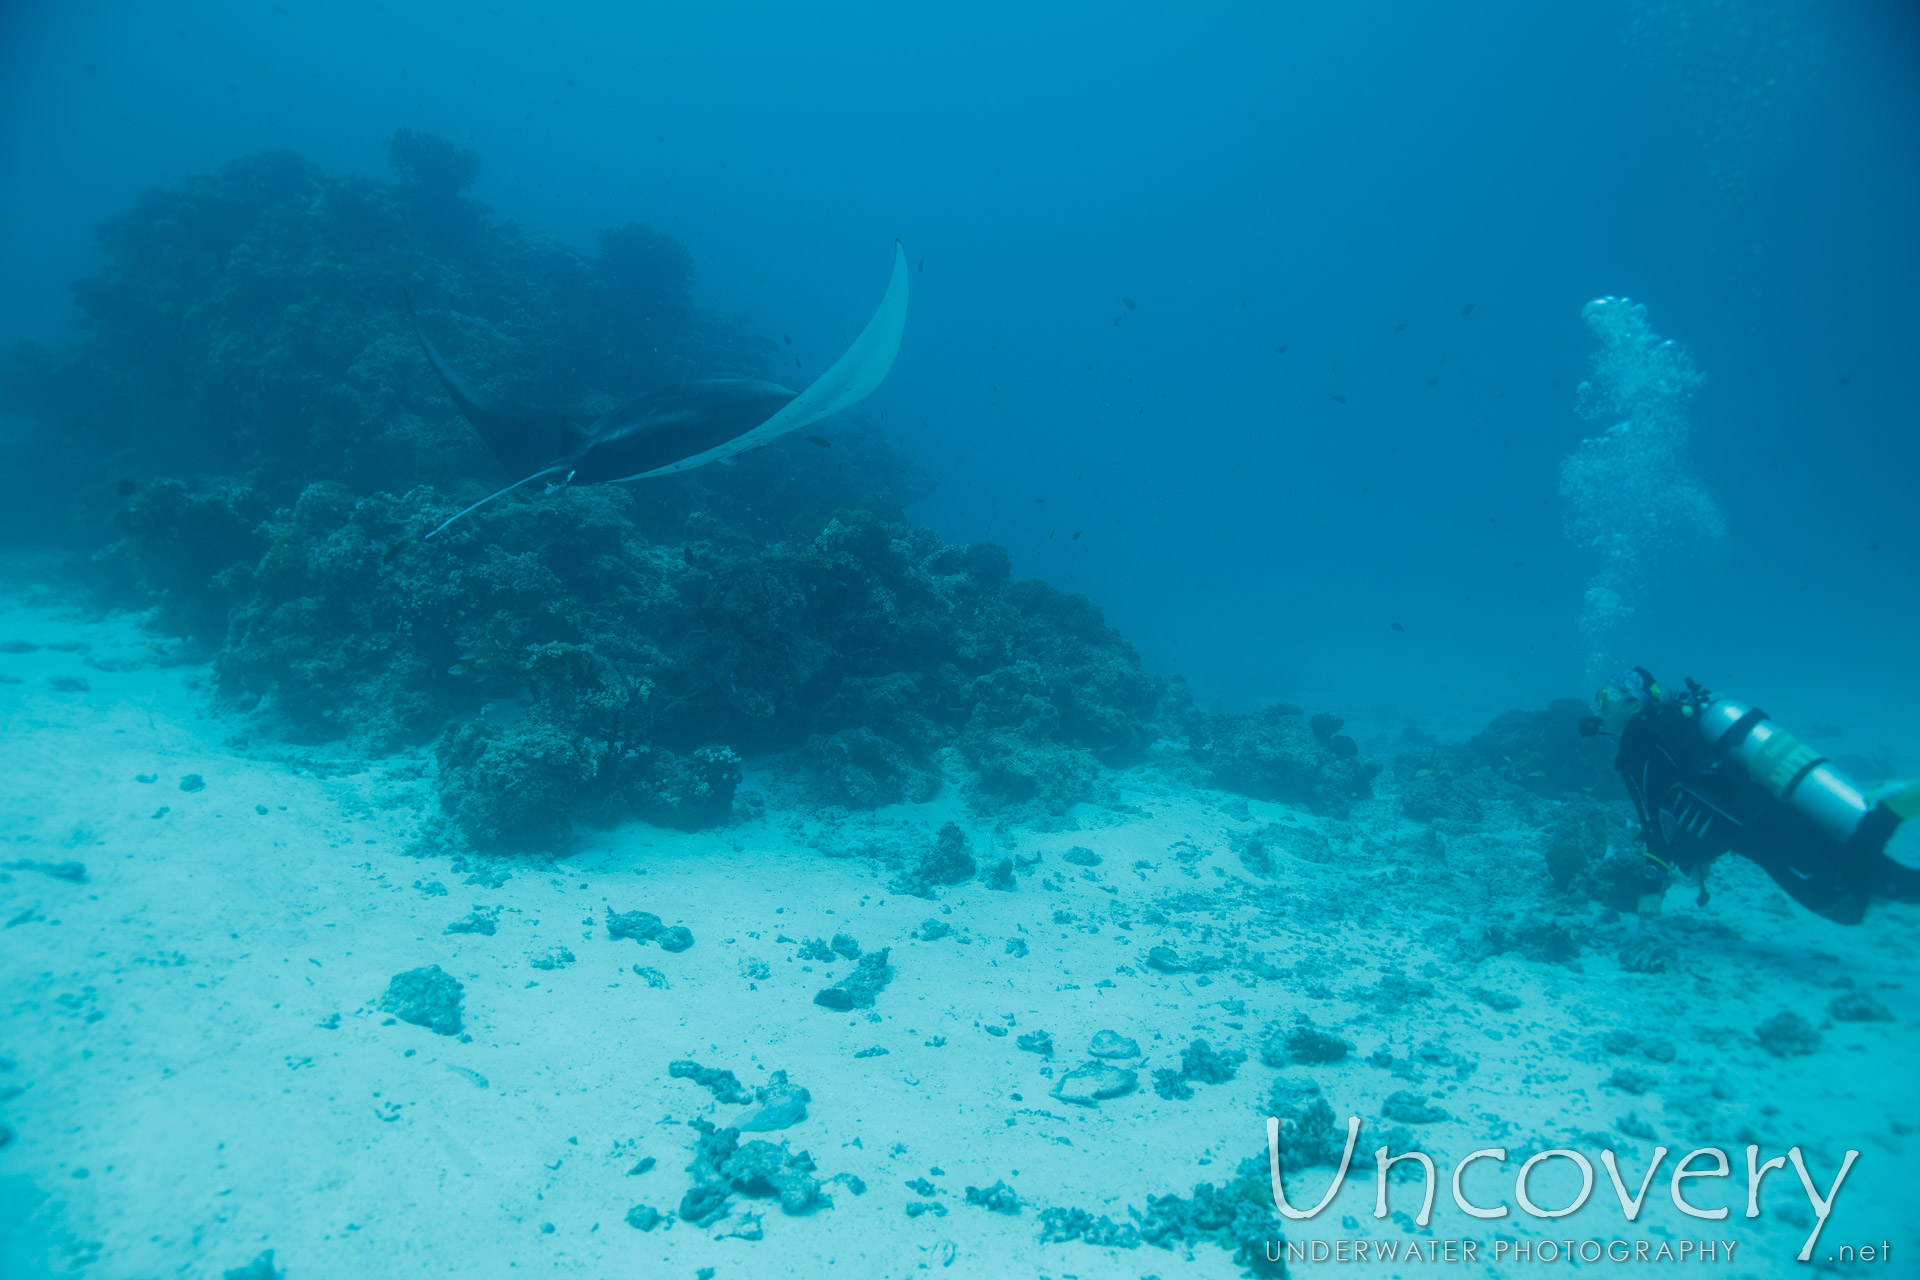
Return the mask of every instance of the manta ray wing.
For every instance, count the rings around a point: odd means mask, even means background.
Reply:
[[[451,400],[511,474],[521,475],[550,465],[568,454],[579,439],[580,421],[563,413],[508,404],[477,391],[457,375],[423,335],[409,295],[403,290],[408,318],[425,355]]]
[[[684,471],[764,445],[776,437],[822,419],[860,401],[878,387],[890,371],[902,339],[908,304],[908,268],[903,246],[896,239],[893,275],[878,310],[844,354],[816,381],[760,425],[724,443],[678,461],[629,478],[635,479]]]

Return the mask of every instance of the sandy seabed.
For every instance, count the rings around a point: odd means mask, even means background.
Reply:
[[[743,819],[696,836],[639,825],[588,834],[570,857],[500,863],[418,852],[429,796],[424,758],[360,762],[253,741],[209,710],[207,668],[174,662],[134,618],[90,616],[43,589],[0,601],[0,1081],[0,1271],[9,1277],[508,1275],[695,1276],[1234,1276],[1243,1270],[1217,1242],[1111,1248],[1039,1239],[1046,1208],[1082,1209],[1126,1224],[1148,1199],[1230,1179],[1241,1159],[1264,1154],[1266,1103],[1277,1077],[1312,1078],[1339,1117],[1362,1115],[1366,1151],[1394,1092],[1414,1092],[1445,1116],[1414,1128],[1440,1169],[1434,1220],[1418,1228],[1419,1180],[1392,1186],[1392,1216],[1376,1219],[1373,1171],[1356,1165],[1334,1205],[1285,1236],[1326,1242],[1327,1261],[1293,1263],[1293,1275],[1553,1274],[1571,1266],[1541,1242],[1737,1242],[1734,1259],[1581,1263],[1623,1274],[1791,1275],[1814,1218],[1792,1168],[1767,1176],[1757,1218],[1746,1218],[1745,1143],[1775,1157],[1798,1144],[1824,1191],[1848,1148],[1861,1151],[1815,1249],[1815,1264],[1845,1274],[1912,1274],[1920,1220],[1912,1169],[1918,909],[1883,905],[1854,930],[1806,916],[1745,865],[1721,867],[1709,909],[1672,894],[1665,915],[1606,926],[1660,937],[1679,957],[1664,973],[1625,972],[1609,945],[1562,964],[1510,954],[1467,960],[1451,942],[1461,926],[1498,909],[1505,879],[1540,874],[1518,831],[1454,843],[1444,870],[1396,854],[1416,826],[1377,804],[1330,832],[1332,854],[1281,857],[1261,876],[1232,852],[1231,836],[1263,821],[1322,826],[1304,813],[1172,783],[1149,767],[1113,776],[1120,805],[1076,810],[1077,831],[993,831],[955,797],[858,816],[818,808],[780,762],[750,762]],[[703,1118],[723,1126],[743,1110],[667,1069],[681,1059],[732,1072],[751,1090],[780,1070],[811,1095],[803,1121],[761,1137],[810,1153],[826,1203],[802,1215],[741,1194],[706,1228],[678,1218]],[[1516,1163],[1541,1148],[1611,1149],[1636,1184],[1656,1141],[1673,1149],[1638,1222],[1626,1222],[1603,1172],[1588,1204],[1570,1219],[1475,1221],[1454,1207],[1446,1179],[1469,1151],[1501,1146],[1515,1159],[1477,1166],[1465,1185],[1480,1204],[1512,1203]],[[1009,893],[973,881],[927,899],[891,892],[887,868],[830,852],[907,824],[930,832],[953,819],[984,849],[1034,862]],[[832,1011],[813,1001],[852,966],[800,958],[802,943],[839,934],[890,952],[895,975],[869,1010]],[[381,1002],[394,975],[435,964],[463,984],[463,1036],[393,1019]],[[1137,1041],[1139,1089],[1089,1106],[1052,1096],[1103,1029]],[[1695,1203],[1733,1208],[1722,1222],[1685,1218],[1667,1196],[1671,1162],[1698,1145],[1726,1149],[1733,1177],[1691,1183]],[[1195,1039],[1246,1058],[1229,1079],[1168,1099],[1151,1086]],[[1266,1066],[1262,1045],[1302,1015],[1355,1048],[1333,1064]],[[684,952],[608,936],[607,911],[649,911],[695,935]],[[1783,1009],[1802,1013],[1820,1033],[1811,1053],[1774,1056],[1753,1029]],[[1847,990],[1872,994],[1892,1020],[1834,1021],[1828,1007]],[[1565,1204],[1579,1180],[1561,1160],[1534,1183],[1540,1204]],[[1288,1182],[1297,1203],[1317,1199],[1333,1170],[1317,1167]],[[1016,1213],[966,1200],[998,1182],[1019,1196]],[[1370,1246],[1382,1241],[1420,1246],[1417,1261],[1384,1263]],[[1885,1241],[1892,1262],[1828,1262]],[[1154,967],[1152,948],[1170,947],[1189,972]],[[628,1225],[635,1205],[664,1215],[651,1231]],[[1475,1260],[1445,1259],[1446,1241],[1476,1243]],[[1046,1031],[1052,1057],[1019,1045]],[[494,933],[446,931],[480,918]]]

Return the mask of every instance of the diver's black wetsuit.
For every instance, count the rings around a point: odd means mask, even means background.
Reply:
[[[1726,761],[1702,736],[1689,715],[1686,698],[1663,698],[1644,705],[1622,732],[1615,764],[1638,810],[1648,854],[1682,873],[1695,876],[1720,855],[1731,850],[1758,863],[1795,901],[1838,924],[1860,923],[1873,896],[1920,902],[1920,872],[1888,859],[1880,850],[1898,819],[1882,805],[1867,816],[1852,840],[1842,843]]]

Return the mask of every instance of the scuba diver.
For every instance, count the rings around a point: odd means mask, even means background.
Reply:
[[[1704,906],[1706,868],[1729,850],[1754,861],[1799,904],[1838,924],[1858,924],[1874,896],[1920,903],[1920,872],[1885,855],[1886,843],[1903,820],[1920,811],[1920,780],[1890,785],[1870,795],[1799,739],[1775,726],[1764,711],[1714,694],[1688,679],[1684,693],[1664,690],[1643,667],[1609,681],[1595,698],[1598,713],[1580,722],[1582,735],[1618,735],[1615,765],[1638,811],[1650,893],[1660,894],[1675,874],[1695,879]]]

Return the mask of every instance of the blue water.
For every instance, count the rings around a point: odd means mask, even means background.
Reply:
[[[1909,661],[1920,527],[1907,498],[1920,456],[1907,373],[1920,343],[1915,19],[1906,6],[1610,4],[1545,15],[1534,5],[1201,6],[1175,17],[1147,8],[713,5],[675,11],[590,4],[516,8],[284,4],[8,6],[0,163],[13,195],[0,211],[0,333],[59,338],[70,318],[64,283],[91,266],[90,229],[141,192],[260,149],[290,147],[328,169],[385,175],[383,138],[403,124],[453,138],[483,157],[476,195],[522,225],[588,248],[599,228],[638,218],[685,236],[696,258],[700,302],[791,336],[817,370],[876,296],[892,236],[925,262],[902,362],[874,405],[940,483],[913,514],[949,537],[999,539],[1023,568],[1094,596],[1151,661],[1229,707],[1305,693],[1345,708],[1496,709],[1586,687],[1576,617],[1593,558],[1563,540],[1554,471],[1584,432],[1573,397],[1590,348],[1579,307],[1603,293],[1633,296],[1708,375],[1694,408],[1693,461],[1725,513],[1729,536],[1709,554],[1657,563],[1620,654],[1863,722],[1920,692]]]
[[[1920,11],[1904,1],[1606,0],[1588,5],[14,2],[0,7],[0,1264],[38,1275],[605,1274],[656,1254],[685,1274],[1237,1274],[1230,1231],[1164,1235],[1138,1212],[1258,1149],[1261,1116],[1308,1098],[1422,1128],[1434,1152],[1806,1144],[1822,1179],[1865,1149],[1830,1245],[1914,1244],[1905,1178],[1919,988],[1910,902],[1843,927],[1798,908],[1754,864],[1717,863],[1711,895],[1676,880],[1663,905],[1621,890],[1643,868],[1608,746],[1574,739],[1570,712],[1490,723],[1638,664],[1758,703],[1871,784],[1920,775]],[[268,150],[389,184],[400,129],[441,137],[479,157],[470,194],[499,222],[583,255],[528,278],[589,280],[605,302],[601,231],[640,222],[685,244],[695,335],[764,338],[771,376],[804,387],[859,333],[886,286],[897,238],[911,272],[905,340],[887,378],[857,411],[788,441],[719,515],[663,509],[715,479],[541,495],[537,485],[432,548],[412,540],[456,498],[505,483],[432,384],[397,308],[340,318],[401,261],[423,317],[467,377],[487,351],[543,393],[606,407],[607,353],[549,296],[481,298],[487,271],[460,258],[422,183],[385,190],[383,253],[326,247],[195,271],[166,256],[194,239],[145,210],[150,279],[225,290],[257,268],[273,306],[338,249],[342,288],[281,327],[270,306],[211,327],[232,347],[201,351],[199,295],[158,302],[207,371],[93,340],[70,285],[139,257],[99,229],[142,198]],[[810,1142],[830,1208],[781,1212],[718,1170],[706,1118],[813,1093]],[[412,494],[347,492],[144,458],[137,436],[235,428],[265,469],[385,447],[368,470]],[[1766,1222],[1616,1224],[1604,1185],[1581,1230],[1751,1245],[1739,1275],[1783,1275],[1807,1226],[1792,1172],[1774,1175]],[[806,489],[866,464],[924,469],[907,518],[932,534],[813,511]],[[1360,1169],[1338,1210],[1289,1237],[1395,1236]],[[1109,1211],[1130,1242],[1037,1234],[1040,1210]],[[764,1212],[767,1236],[713,1236],[680,1194]],[[1096,1095],[1100,1036],[1133,1037],[1139,1081]],[[66,428],[130,470],[75,477]],[[1085,594],[1169,693],[1079,604],[1012,578]],[[851,421],[865,415],[900,451],[885,455]]]

